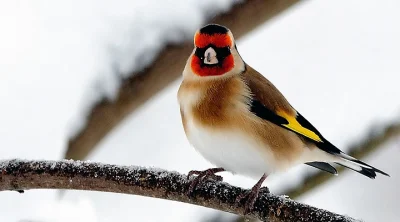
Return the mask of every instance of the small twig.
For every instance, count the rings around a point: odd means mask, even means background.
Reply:
[[[237,214],[242,216],[244,209],[243,205],[235,206],[235,198],[246,190],[236,187],[223,182],[213,181],[206,181],[195,190],[192,198],[186,195],[189,186],[189,182],[184,175],[159,169],[146,168],[133,166],[121,166],[83,161],[32,161],[15,159],[11,160],[0,161],[0,191],[9,190],[48,189],[67,189],[101,191],[139,195],[184,202]],[[356,221],[354,219],[293,201],[285,197],[262,192],[254,205],[254,210],[247,216],[265,221],[285,222],[290,221],[323,221],[327,222],[332,221]]]

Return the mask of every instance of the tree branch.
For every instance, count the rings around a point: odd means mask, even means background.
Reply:
[[[169,172],[164,170],[132,166],[121,166],[84,161],[33,161],[13,159],[0,162],[0,191],[8,190],[45,189],[70,189],[100,191],[140,195],[183,202],[220,210],[240,215],[244,212],[244,205],[234,206],[235,198],[241,193],[245,191],[241,188],[235,187],[223,182],[207,181],[199,186],[195,191],[193,197],[189,198],[186,194],[188,187],[188,181],[185,176],[176,172]],[[338,221],[348,222],[357,220],[296,202],[285,197],[262,192],[256,202],[254,211],[247,216],[251,218],[257,218],[264,221],[284,222],[289,221]]]

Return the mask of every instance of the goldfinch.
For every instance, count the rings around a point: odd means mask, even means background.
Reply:
[[[190,193],[198,183],[209,177],[220,180],[221,176],[213,175],[218,172],[227,171],[254,178],[261,178],[250,192],[239,196],[237,202],[247,196],[246,209],[251,210],[262,184],[267,176],[273,173],[284,171],[299,164],[306,164],[336,175],[336,169],[329,163],[335,163],[351,169],[371,178],[375,178],[377,173],[389,176],[388,174],[346,154],[332,144],[322,136],[320,132],[295,109],[290,104],[278,89],[267,79],[243,61],[237,50],[233,35],[229,29],[223,26],[215,24],[209,24],[198,30],[194,36],[194,48],[183,71],[183,79],[178,91],[178,98],[183,127],[188,140],[199,153],[216,167],[203,171],[190,171],[189,175],[198,174],[189,187]]]

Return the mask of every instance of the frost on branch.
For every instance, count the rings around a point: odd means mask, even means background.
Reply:
[[[243,205],[236,206],[234,202],[237,196],[246,190],[236,187],[223,182],[207,181],[196,189],[192,197],[185,195],[190,184],[185,175],[160,169],[131,166],[122,166],[82,161],[32,161],[15,159],[11,160],[0,161],[0,191],[9,190],[19,191],[33,189],[67,189],[101,191],[119,193],[132,194],[152,197],[184,202],[241,215],[245,209]],[[257,218],[264,221],[305,221],[346,222],[357,221],[351,218],[296,202],[285,197],[262,192],[256,202],[253,212],[247,216],[251,218]]]

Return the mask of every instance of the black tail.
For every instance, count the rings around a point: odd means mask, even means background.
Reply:
[[[322,162],[307,162],[309,163],[304,163],[308,165],[319,169],[330,173],[336,175],[338,174],[336,169],[328,163]]]
[[[372,179],[375,179],[376,175],[376,173],[379,173],[386,176],[390,177],[390,175],[374,167],[354,158],[343,153],[340,156],[342,161],[336,163],[350,169],[355,171],[368,177]]]

